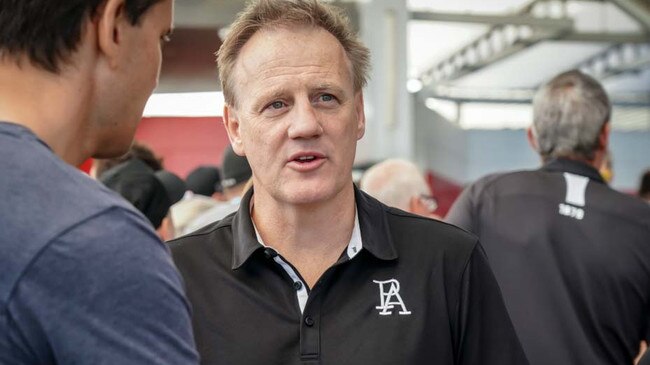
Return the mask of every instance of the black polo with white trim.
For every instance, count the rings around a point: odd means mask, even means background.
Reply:
[[[196,342],[204,364],[280,365],[295,364],[369,365],[396,364],[473,364],[494,365],[527,364],[502,300],[500,292],[483,252],[475,237],[451,225],[415,216],[384,205],[355,189],[359,242],[353,238],[337,263],[327,270],[312,288],[307,288],[296,269],[273,249],[264,246],[258,241],[249,211],[252,190],[247,193],[238,212],[219,222],[170,243],[175,261],[185,280],[188,297],[193,307],[193,320]],[[300,303],[301,290],[307,295],[303,310]]]
[[[606,185],[597,170],[582,162],[560,159],[551,161],[540,169],[492,175],[479,180],[464,191],[447,215],[447,220],[477,234],[487,253],[513,322],[529,360],[534,365],[566,365],[581,364],[598,365],[631,364],[639,349],[640,340],[648,339],[648,320],[650,316],[650,206],[640,199],[617,192]]]

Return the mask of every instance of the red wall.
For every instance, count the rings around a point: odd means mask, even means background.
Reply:
[[[463,187],[455,182],[431,171],[428,171],[426,175],[427,180],[432,191],[438,202],[438,208],[435,213],[444,218],[456,199],[462,191]]]
[[[143,118],[134,138],[151,147],[157,155],[163,158],[163,162],[166,169],[175,173],[184,179],[190,171],[200,165],[213,165],[220,166],[222,153],[229,143],[226,132],[220,117],[159,117],[155,118]]]

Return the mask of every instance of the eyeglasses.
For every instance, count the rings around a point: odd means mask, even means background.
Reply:
[[[438,207],[438,203],[436,198],[431,195],[423,194],[422,194],[418,197],[425,206],[428,211],[432,213],[436,211]]]

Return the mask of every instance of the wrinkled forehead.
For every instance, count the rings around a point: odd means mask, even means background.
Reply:
[[[308,25],[284,26],[267,26],[257,31],[243,46],[232,69],[231,80],[236,97],[244,94],[249,81],[271,76],[276,72],[298,73],[303,69],[322,67],[336,72],[335,68],[343,66],[345,71],[341,76],[347,83],[353,84],[353,68],[345,50],[337,38],[322,27]]]

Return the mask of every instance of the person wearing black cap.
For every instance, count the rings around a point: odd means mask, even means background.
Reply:
[[[111,168],[99,176],[99,180],[110,189],[117,192],[134,206],[147,217],[155,229],[159,228],[171,205],[169,195],[162,183],[155,175],[153,170],[140,159],[133,158]]]
[[[172,217],[169,212],[171,206],[182,199],[187,189],[184,181],[175,174],[164,169],[162,158],[159,158],[151,148],[144,144],[136,141],[125,155],[116,158],[106,159],[94,159],[91,175],[95,174],[97,179],[109,188],[118,193],[140,211],[149,220],[159,236],[163,241],[176,237]]]
[[[226,201],[204,212],[187,224],[182,234],[186,234],[197,230],[209,224],[217,221],[236,211],[238,208],[247,183],[252,176],[252,172],[250,166],[246,157],[237,155],[233,150],[232,145],[228,145],[223,155],[221,170],[223,174],[221,182],[223,195]]]
[[[467,188],[453,205],[446,219],[478,235],[489,257],[517,332],[531,365],[569,365],[578,364],[609,365],[632,364],[641,342],[649,338],[650,300],[650,207],[635,197],[612,190],[598,171],[608,148],[610,126],[611,104],[604,88],[597,80],[576,69],[558,75],[540,88],[533,100],[533,122],[528,131],[529,143],[540,156],[543,166],[539,169],[490,175],[479,180]]]
[[[204,166],[200,166],[191,171],[186,177],[185,182],[188,190],[196,194],[204,196],[216,198],[218,200],[222,200],[219,196],[221,192],[221,173],[219,167],[206,165]]]
[[[192,303],[194,332],[203,365],[230,364],[244,365],[351,364],[526,365],[527,361],[509,319],[496,282],[476,237],[448,224],[387,207],[356,188],[351,178],[357,143],[365,131],[363,92],[369,65],[369,51],[357,38],[346,18],[330,2],[311,0],[254,0],[234,22],[218,53],[218,65],[225,98],[224,123],[235,154],[246,157],[252,169],[253,187],[246,192],[236,213],[169,243],[175,261],[185,280],[188,297]]]

